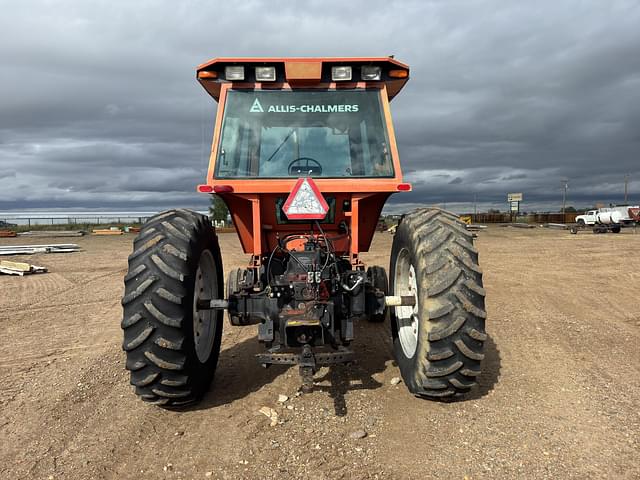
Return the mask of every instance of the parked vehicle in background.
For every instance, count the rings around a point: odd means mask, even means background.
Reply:
[[[598,211],[599,210],[590,210],[585,213],[586,214],[576,216],[576,223],[581,226],[592,225],[596,224],[596,219]]]
[[[623,225],[628,225],[633,224],[634,220],[629,211],[640,208],[637,206],[627,206],[620,206],[603,208],[595,210],[589,210],[585,214],[576,216],[576,222],[580,227],[593,226],[593,233],[606,233],[610,231],[614,233],[619,233]]]

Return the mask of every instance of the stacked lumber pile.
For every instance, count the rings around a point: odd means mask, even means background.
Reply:
[[[113,228],[105,229],[95,229],[91,232],[95,235],[122,235],[124,232],[120,229],[116,227],[111,227]]]
[[[15,255],[24,254],[47,253],[64,253],[75,252],[79,250],[79,246],[76,244],[52,244],[48,245],[16,245],[0,246],[0,255]]]
[[[47,268],[26,263],[1,260],[0,263],[0,274],[16,275],[23,276],[27,274],[39,273],[43,273],[47,272]]]
[[[31,237],[78,237],[82,236],[86,233],[81,230],[72,230],[50,231],[30,231],[19,233],[18,236]]]

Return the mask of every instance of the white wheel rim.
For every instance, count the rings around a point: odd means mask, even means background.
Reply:
[[[217,279],[215,262],[212,253],[208,250],[204,250],[200,257],[197,268],[194,288],[193,311],[193,326],[194,344],[197,357],[201,363],[205,363],[209,358],[211,354],[215,337],[217,325],[217,310],[198,310],[196,305],[199,298],[204,299],[217,299]]]
[[[415,354],[417,348],[419,323],[418,308],[418,296],[416,276],[414,267],[410,261],[410,256],[407,249],[402,249],[399,253],[395,264],[394,287],[394,295],[403,296],[413,296],[415,299],[415,306],[403,306],[395,307],[395,313],[398,330],[398,336],[403,352],[407,358],[412,358]]]

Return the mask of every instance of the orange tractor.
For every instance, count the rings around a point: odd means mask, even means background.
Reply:
[[[392,193],[411,190],[411,185],[403,181],[389,105],[409,79],[409,67],[391,57],[374,58],[218,58],[198,66],[196,79],[219,104],[206,182],[196,187],[200,192],[218,195],[227,204],[243,250],[251,257],[247,267],[229,272],[225,292],[221,254],[216,233],[208,217],[191,211],[177,209],[158,214],[144,225],[134,244],[125,281],[123,344],[134,390],[145,401],[171,407],[197,401],[209,389],[220,351],[224,309],[233,326],[257,325],[257,340],[265,346],[256,361],[266,367],[272,364],[299,365],[303,392],[313,389],[313,375],[321,366],[353,362],[354,323],[364,320],[390,323],[396,360],[407,388],[414,394],[430,398],[455,398],[467,392],[477,381],[483,354],[485,307],[481,273],[472,236],[455,215],[439,209],[418,209],[404,216],[396,230],[390,255],[389,277],[382,266],[364,266],[359,254],[369,249],[384,203]]]

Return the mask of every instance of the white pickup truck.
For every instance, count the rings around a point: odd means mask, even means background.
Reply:
[[[586,214],[576,216],[576,223],[577,223],[582,226],[590,225],[594,225],[596,223],[596,219],[598,211],[599,210],[590,210],[586,212],[584,213]]]
[[[630,216],[629,209],[637,209],[637,206],[619,206],[615,207],[603,208],[595,210],[588,210],[585,214],[576,216],[576,222],[580,227],[593,226],[594,233],[605,233],[609,231],[616,233],[620,232],[622,225],[633,223],[634,219]]]

